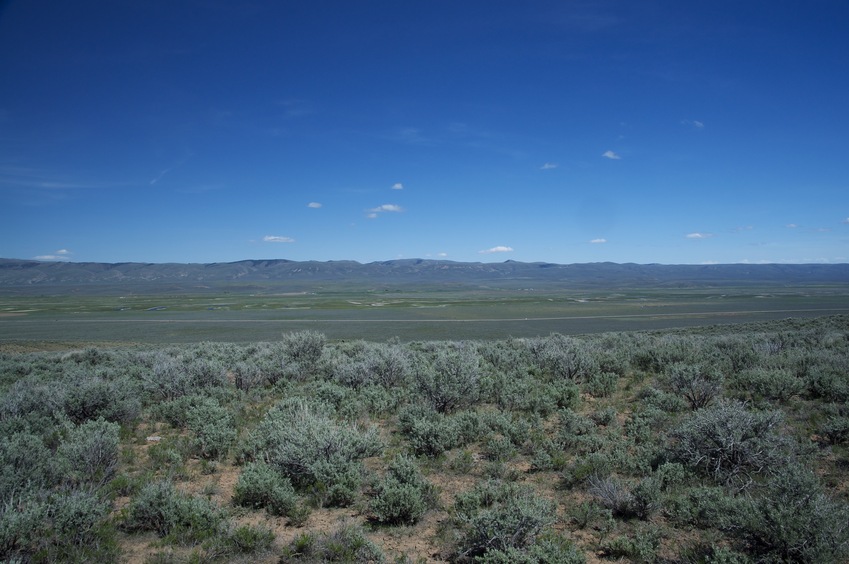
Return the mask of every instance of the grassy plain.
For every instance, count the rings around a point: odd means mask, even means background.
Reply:
[[[649,330],[771,320],[792,317],[811,317],[849,312],[849,286],[763,287],[730,287],[699,289],[643,289],[580,291],[549,289],[478,289],[429,287],[392,289],[320,287],[301,292],[274,292],[272,288],[253,293],[225,290],[198,294],[58,295],[0,295],[0,342],[35,341],[181,343],[204,341],[248,342],[277,340],[283,332],[313,329],[333,340],[360,339],[380,341],[395,337],[404,341],[442,339],[496,339],[553,334],[582,334],[615,331]]]

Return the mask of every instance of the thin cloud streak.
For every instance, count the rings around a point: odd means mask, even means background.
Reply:
[[[682,125],[690,127],[697,130],[701,130],[705,128],[704,123],[698,120],[685,120],[680,121]]]
[[[489,254],[507,252],[512,252],[515,250],[509,246],[496,246],[489,249],[479,251],[479,254]]]
[[[34,256],[34,260],[51,261],[63,261],[71,260],[69,255],[73,254],[69,250],[65,249],[60,249],[51,254]]]
[[[375,219],[380,213],[399,213],[404,211],[402,207],[395,204],[384,204],[373,208],[366,210],[368,218]]]
[[[155,178],[150,181],[149,185],[154,185],[160,180],[169,172],[171,171],[173,167],[171,167],[161,171]]]

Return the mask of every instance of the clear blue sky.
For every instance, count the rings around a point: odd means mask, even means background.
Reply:
[[[377,261],[399,258],[442,258],[459,261],[635,262],[640,263],[849,262],[849,3],[845,0],[577,1],[419,0],[399,1],[14,0],[0,4],[0,257],[72,261],[219,262],[256,258]]]

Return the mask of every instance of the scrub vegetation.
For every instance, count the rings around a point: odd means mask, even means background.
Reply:
[[[312,330],[285,333],[275,342],[90,347],[77,350],[0,353],[0,559],[5,561],[240,562],[407,562],[574,563],[608,561],[659,562],[838,562],[849,557],[849,316],[834,316],[656,332],[627,332],[461,341],[333,340]]]

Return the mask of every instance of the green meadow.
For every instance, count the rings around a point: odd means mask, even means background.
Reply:
[[[456,289],[427,286],[400,290],[318,288],[301,292],[274,293],[273,288],[254,293],[226,290],[201,294],[56,295],[0,297],[0,340],[163,343],[209,341],[244,342],[276,339],[284,332],[316,329],[331,339],[405,340],[440,339],[494,339],[552,334],[582,334],[612,331],[648,330],[773,320],[791,317],[811,317],[849,312],[849,289],[840,286],[691,289],[643,289],[584,291],[545,289]]]

